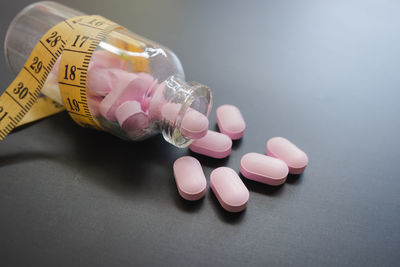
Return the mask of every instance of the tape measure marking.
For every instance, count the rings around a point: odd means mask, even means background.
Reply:
[[[111,31],[121,26],[95,14],[94,16],[82,16],[68,19],[51,28],[40,40],[33,50],[22,69],[14,80],[0,97],[0,141],[4,139],[16,126],[54,114],[64,109],[45,98],[38,98],[47,78],[57,59],[62,55],[60,63],[59,80],[59,85],[65,108],[73,119],[81,126],[101,129],[100,125],[91,115],[87,104],[86,89],[86,80],[88,67],[92,54],[102,39]],[[23,121],[24,116],[34,110],[34,115]],[[34,108],[35,104],[41,102],[42,108]],[[77,70],[79,73],[79,81],[75,79]],[[43,105],[50,106],[46,110]],[[62,70],[67,70],[64,76]],[[72,81],[67,79],[74,77]],[[70,72],[68,76],[68,67]]]
[[[79,21],[73,19],[69,25],[73,30],[76,24],[86,27],[76,32],[71,38],[71,41],[66,44],[60,63],[59,80],[60,91],[67,110],[74,121],[81,126],[93,128],[100,130],[102,129],[100,125],[97,121],[91,114],[89,110],[86,93],[86,81],[88,69],[92,54],[103,38],[112,30],[120,26],[104,18],[97,16],[93,16],[90,18],[85,18]]]

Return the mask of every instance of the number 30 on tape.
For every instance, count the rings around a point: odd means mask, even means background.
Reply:
[[[86,86],[86,79],[90,60],[94,51],[102,39],[111,31],[121,26],[100,16],[94,15],[76,17],[63,21],[52,28],[43,36],[35,47],[22,69],[14,80],[0,97],[0,142],[16,127],[55,114],[66,109],[74,121],[83,127],[102,128],[92,116],[87,105]],[[60,68],[66,72],[59,73],[59,88],[65,107],[46,97],[39,96],[45,82],[56,61],[61,54]]]

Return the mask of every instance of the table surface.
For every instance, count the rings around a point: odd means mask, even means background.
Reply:
[[[175,148],[158,136],[142,142],[127,142],[105,133],[80,128],[64,113],[41,121],[14,132],[0,144],[0,258],[3,266],[155,266],[397,266],[400,259],[400,187],[399,174],[400,152],[400,74],[399,1],[264,1],[260,2],[152,1],[98,1],[94,6],[88,1],[67,0],[65,4],[91,14],[101,14],[144,36],[170,47],[181,59],[188,79],[202,82],[210,86],[214,93],[214,108],[227,103],[238,105],[248,125],[243,140],[234,142],[232,154],[227,159],[217,160],[195,155],[202,163],[207,179],[214,168],[227,165],[238,171],[241,156],[248,152],[263,153],[267,139],[274,136],[286,136],[309,154],[310,162],[306,172],[298,177],[290,176],[284,186],[274,187],[243,180],[251,193],[247,210],[239,214],[225,213],[209,188],[204,199],[193,203],[183,200],[177,193],[171,165],[180,156],[193,154],[186,149]],[[1,51],[8,24],[18,11],[31,1],[1,1],[0,21]],[[1,55],[0,60],[1,89],[5,89],[14,77]],[[211,128],[216,128],[214,111],[211,116]]]

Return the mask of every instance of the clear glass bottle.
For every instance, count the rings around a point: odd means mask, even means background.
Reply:
[[[194,111],[207,118],[210,112],[212,104],[212,92],[207,86],[194,82],[185,82],[183,69],[179,60],[173,52],[165,47],[133,33],[125,29],[113,30],[102,40],[93,55],[89,67],[87,78],[87,89],[88,105],[91,113],[105,130],[119,137],[129,140],[140,140],[161,132],[167,141],[179,147],[185,147],[191,143],[191,139],[196,137],[182,129],[182,121],[189,113]],[[85,14],[54,2],[39,2],[30,5],[23,9],[14,19],[9,26],[5,40],[5,54],[7,62],[12,71],[17,74],[23,66],[29,55],[39,40],[51,27],[68,18]],[[58,86],[58,61],[53,68],[43,88],[42,93],[63,104]]]

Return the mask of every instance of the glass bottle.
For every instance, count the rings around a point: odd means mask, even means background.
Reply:
[[[180,61],[172,51],[165,47],[133,33],[126,29],[118,29],[111,32],[101,41],[93,54],[88,71],[86,89],[89,109],[92,115],[102,127],[106,131],[127,140],[141,140],[161,132],[167,141],[178,147],[184,147],[190,144],[193,139],[201,137],[192,131],[187,131],[182,124],[186,118],[192,118],[192,124],[205,123],[210,112],[212,104],[212,94],[210,89],[206,86],[196,82],[185,82],[184,72]],[[85,15],[84,13],[54,2],[38,2],[25,7],[13,20],[9,26],[5,40],[5,53],[7,64],[16,75],[23,66],[34,47],[42,36],[52,27],[58,23],[68,18]],[[63,104],[58,85],[59,59],[50,73],[42,90],[43,94]]]

